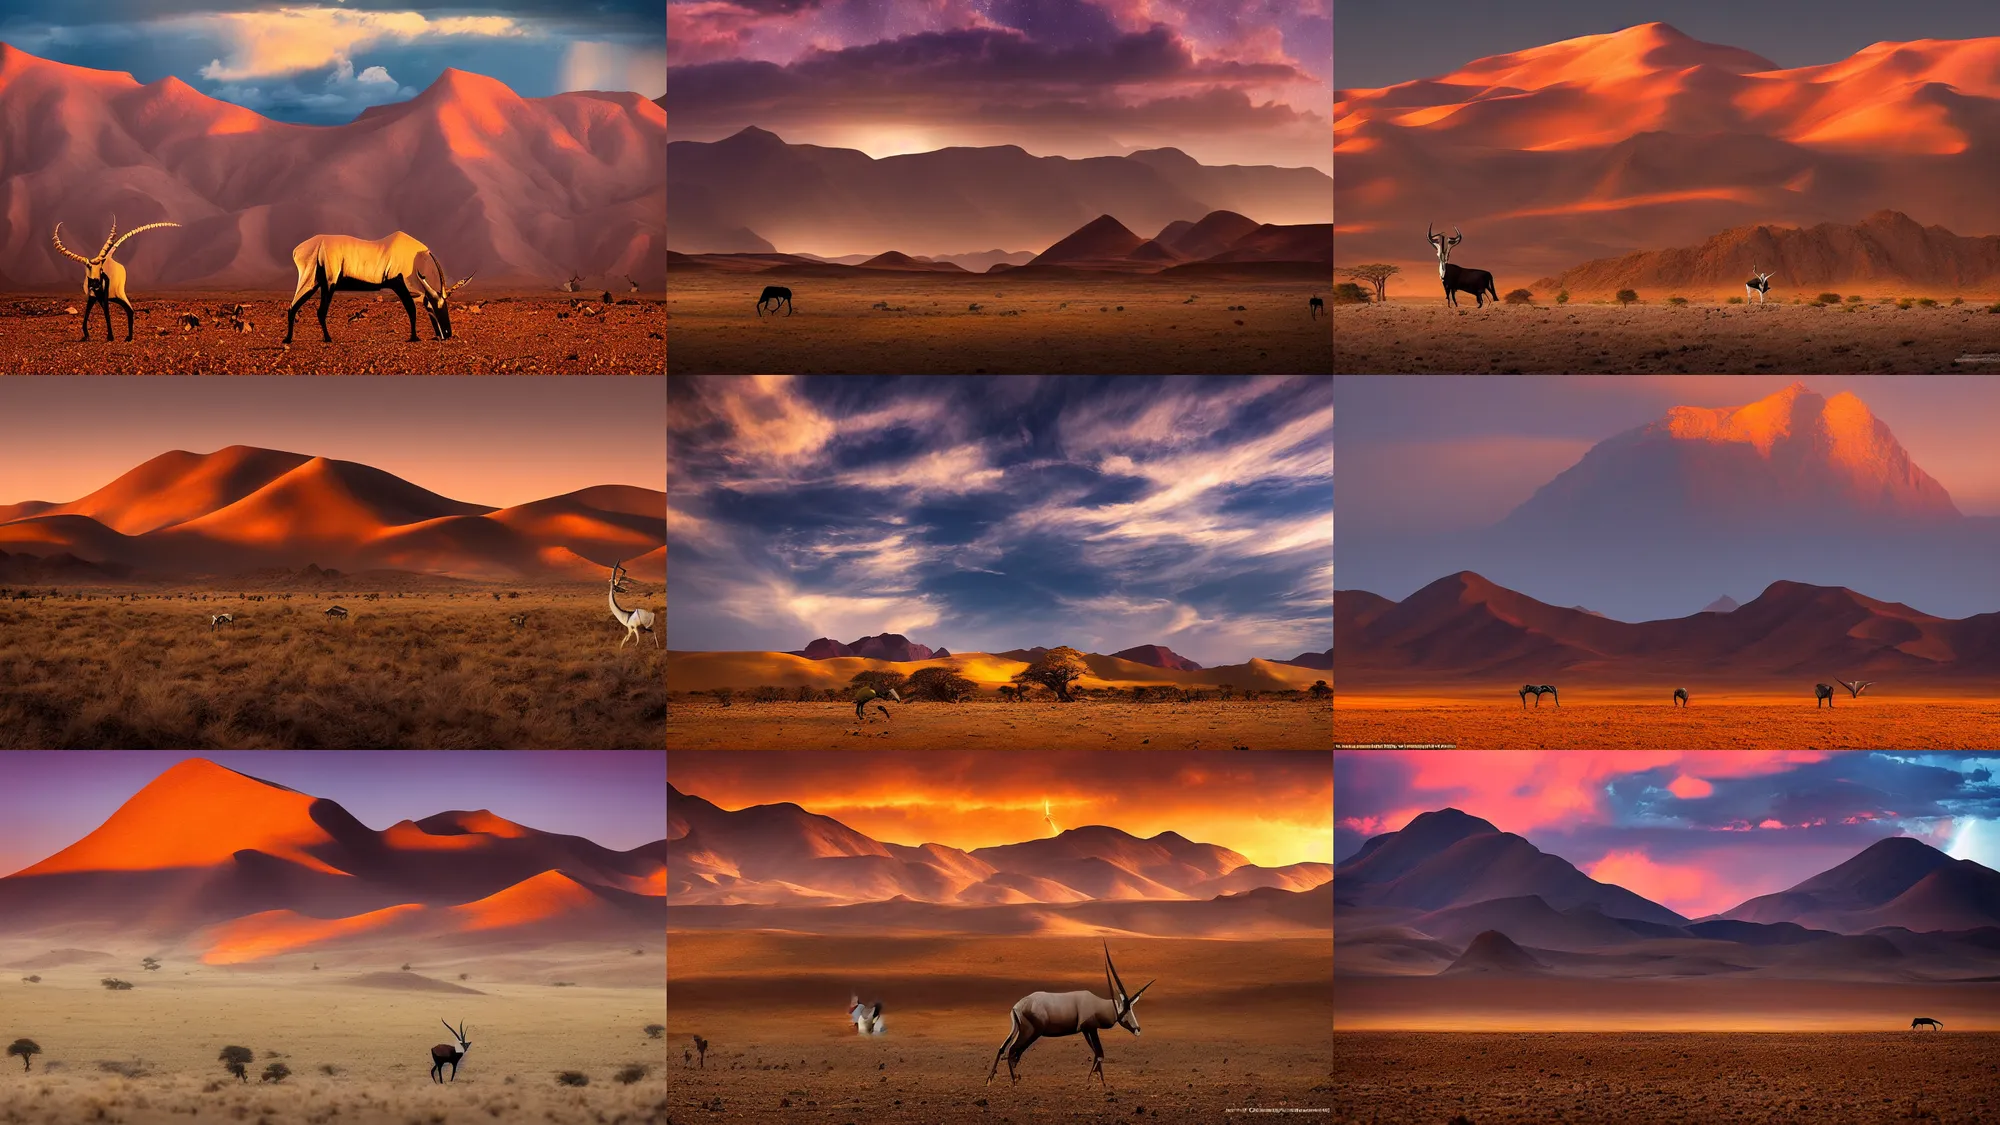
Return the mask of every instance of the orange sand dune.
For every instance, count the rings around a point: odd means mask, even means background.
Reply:
[[[43,510],[42,515],[69,514],[88,516],[125,535],[137,535],[190,520],[227,507],[310,460],[301,454],[236,445],[205,455],[175,450],[151,459],[83,498]]]
[[[36,875],[91,871],[136,871],[226,864],[238,850],[254,849],[326,874],[347,875],[310,854],[306,849],[334,844],[332,838],[308,814],[317,798],[234,772],[201,759],[188,759],[168,769],[118,809],[106,822],[79,842],[17,874]]]
[[[593,911],[602,901],[591,891],[560,871],[549,870],[477,901],[449,908],[450,914],[460,920],[458,927],[465,931],[483,931],[543,921]]]
[[[891,670],[911,675],[923,667],[950,667],[988,691],[1010,683],[1014,675],[1028,667],[1028,663],[985,653],[956,653],[949,657],[918,661],[896,662],[864,657],[836,657],[818,661],[780,652],[724,651],[720,652],[668,651],[668,684],[671,691],[702,691],[725,687],[740,689],[765,685],[841,688],[857,673],[866,670]],[[1076,682],[1080,687],[1128,689],[1135,686],[1167,684],[1210,687],[1228,683],[1240,690],[1279,690],[1309,687],[1315,680],[1330,679],[1325,672],[1253,658],[1245,663],[1195,671],[1165,669],[1108,656],[1089,655],[1084,659],[1091,672]]]
[[[206,964],[233,964],[253,961],[343,938],[378,931],[393,925],[414,921],[426,912],[421,904],[402,904],[346,918],[314,919],[289,910],[266,911],[230,921],[211,931],[209,947],[200,959]]]
[[[482,514],[492,509],[436,495],[382,471],[351,462],[315,457],[231,505],[181,525],[176,531],[194,533],[211,540],[235,544],[299,547],[320,543],[342,543],[371,538],[385,528],[449,516]]]

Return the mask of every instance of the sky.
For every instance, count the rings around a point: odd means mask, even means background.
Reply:
[[[1332,0],[672,0],[668,7],[669,121],[673,139],[715,140],[755,124],[792,142],[858,149],[876,158],[953,146],[1018,145],[1035,156],[1118,156],[1140,148],[1177,147],[1206,164],[1269,164],[1331,171]]]
[[[1524,5],[1497,5],[1478,0],[1439,0],[1429,4],[1349,2],[1342,7],[1334,53],[1339,88],[1373,88],[1448,73],[1473,60],[1586,35],[1609,33],[1647,22],[1666,22],[1695,39],[1748,49],[1786,68],[1833,62],[1877,42],[1935,38],[1956,39],[2000,35],[2000,10],[1988,0],[1934,0],[1888,5],[1801,0],[1764,0],[1747,4],[1732,0],[1546,0]]]
[[[1335,855],[1344,861],[1371,836],[1400,829],[1421,812],[1453,807],[1518,835],[1602,882],[1615,883],[1691,918],[1725,911],[1752,897],[1781,891],[1851,858],[1881,838],[1911,836],[1955,856],[2000,869],[2000,757],[1968,753],[1547,751],[1543,752],[1361,751],[1334,755]]]
[[[665,377],[532,376],[507,378],[358,376],[321,379],[282,377],[70,377],[0,380],[0,505],[35,500],[61,503],[79,499],[154,456],[177,449],[203,454],[239,444],[360,462],[455,500],[504,507],[606,483],[664,489],[666,440],[660,424]]]
[[[0,40],[41,57],[95,69],[128,72],[144,84],[172,75],[201,92],[283,121],[321,125],[346,123],[368,106],[407,100],[432,84],[447,66],[492,76],[527,98],[574,90],[629,90],[657,99],[665,89],[664,22],[657,0],[475,0],[456,6],[422,6],[402,0],[285,0],[210,0],[198,4],[163,0],[114,0],[86,5],[60,0],[10,0],[0,12]]]
[[[1335,387],[1340,475],[1353,486],[1336,490],[1344,553],[1364,550],[1373,535],[1462,531],[1494,524],[1604,439],[1662,418],[1672,406],[1737,407],[1778,392],[1801,377],[1799,376],[1342,377]],[[1891,430],[1915,463],[1939,481],[1965,515],[2000,515],[2000,461],[1991,456],[1991,421],[2000,415],[2000,384],[1983,377],[1816,376],[1801,380],[1826,398],[1850,390]]]
[[[1332,647],[1332,379],[1328,378],[1002,377],[903,378],[671,377],[669,391],[668,648],[695,651],[792,651],[824,636],[846,643],[887,631],[957,653],[1065,645],[1105,654],[1157,643],[1208,667],[1324,651]]]
[[[336,802],[372,830],[446,811],[485,810],[537,830],[585,837],[607,848],[623,852],[665,838],[665,752],[530,751],[226,751],[202,753],[159,751],[45,752],[23,751],[5,754],[5,784],[0,786],[0,876],[14,873],[64,849],[97,828],[138,791],[183,758],[202,758],[237,772]]]
[[[731,811],[759,804],[793,803],[881,841],[913,846],[932,842],[966,850],[1053,836],[1057,830],[1104,824],[1145,839],[1172,830],[1192,841],[1224,846],[1263,866],[1331,861],[1333,802],[1329,752],[1158,751],[1140,755],[1086,751],[1052,751],[1008,757],[1003,766],[991,753],[976,751],[909,753],[897,751],[813,752],[674,751],[668,759],[668,780],[676,789]]]

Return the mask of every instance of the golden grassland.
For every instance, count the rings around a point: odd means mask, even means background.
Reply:
[[[791,1121],[831,1125],[864,1121],[914,1125],[972,1120],[1217,1122],[1232,1108],[1324,1110],[1331,1100],[1333,990],[1331,938],[1237,941],[1119,937],[1109,938],[1120,975],[1130,990],[1157,979],[1135,1009],[1143,1035],[1116,1028],[1102,1032],[1105,1083],[1084,1082],[1092,1054],[1080,1035],[1033,1043],[1018,1062],[1019,1084],[1010,1084],[1004,1059],[993,1085],[985,1084],[1015,1001],[1036,990],[1105,989],[1099,938],[1088,936],[1005,938],[956,936],[840,938],[758,932],[669,933],[669,1103],[678,1120]],[[884,1005],[885,1034],[861,1038],[846,1017],[846,998],[855,990]],[[711,1043],[704,1069],[683,1060],[682,1051],[698,1033]]]
[[[1635,702],[1612,693],[1609,701],[1575,698],[1566,691],[1561,708],[1549,702],[1521,711],[1515,697],[1472,703],[1425,696],[1352,694],[1336,693],[1333,721],[1336,745],[1451,744],[1463,749],[1936,749],[1989,749],[2000,746],[2000,700],[1948,696],[1851,699],[1842,691],[1831,710],[1795,693],[1776,695],[1693,696],[1689,708],[1672,708],[1670,698]]]
[[[1452,309],[1439,296],[1391,300],[1385,305],[1334,306],[1336,373],[1721,373],[1852,374],[1887,371],[1897,373],[1989,373],[2000,370],[2000,317],[1986,312],[1992,298],[1967,298],[1967,304],[1904,308],[1870,302],[1841,308],[1783,304],[1735,306],[1712,302],[1676,307],[1661,302],[1667,294],[1647,294],[1648,303],[1629,306],[1572,303],[1558,307],[1539,298],[1536,307],[1493,305]]]
[[[0,1062],[0,1124],[39,1125],[115,1122],[138,1125],[217,1120],[284,1125],[527,1122],[657,1125],[666,1121],[665,1041],[648,1038],[643,1028],[665,1020],[658,945],[640,959],[627,948],[594,955],[512,956],[493,966],[474,954],[453,960],[450,981],[462,970],[482,996],[344,985],[361,967],[328,959],[317,973],[305,959],[281,969],[252,970],[183,964],[170,955],[161,972],[139,972],[133,955],[130,992],[100,988],[101,965],[36,969],[42,983],[28,984],[19,968],[0,978],[0,1042],[29,1037],[43,1049],[27,1072],[14,1057]],[[444,1019],[465,1025],[470,1046],[455,1083],[440,1086],[429,1081],[430,1046],[446,1039]],[[254,1050],[247,1085],[226,1074],[217,1058],[225,1044]],[[649,1068],[646,1077],[625,1085],[614,1076],[630,1064]],[[556,1075],[572,1069],[589,1077],[585,1087],[559,1086]],[[292,1074],[277,1084],[258,1080],[274,1060]],[[369,966],[394,969],[398,953],[388,953]],[[578,980],[575,987],[554,987],[553,979]]]
[[[619,648],[624,632],[610,617],[601,586],[507,587],[522,596],[494,601],[489,592],[425,592],[367,602],[355,594],[295,593],[291,601],[244,602],[234,589],[209,592],[207,601],[147,599],[123,603],[98,590],[85,602],[74,597],[0,602],[0,749],[284,749],[329,748],[470,749],[650,749],[664,746],[664,656],[651,639]],[[322,610],[338,601],[354,615],[347,621],[328,620]],[[233,611],[237,622],[211,632],[209,616]],[[665,617],[656,594],[637,599]],[[529,623],[517,629],[507,619],[525,611]]]
[[[1826,1123],[1832,1125],[1917,1121],[1968,1125],[2000,1115],[2000,1084],[1996,1084],[1993,1059],[2000,1033],[1523,1033],[1343,1032],[1336,1034],[1332,1122],[1414,1125],[1461,1121],[1490,1125],[1545,1125],[1550,1122],[1701,1123]]]
[[[728,687],[740,693],[760,685],[847,690],[854,675],[863,671],[887,671],[909,676],[927,667],[948,667],[975,684],[987,698],[997,698],[998,687],[1012,683],[1012,677],[1030,666],[1027,662],[993,654],[969,652],[924,660],[899,662],[863,657],[809,659],[784,652],[740,651],[689,651],[668,649],[669,686],[676,691],[706,691]],[[1072,688],[1129,690],[1140,685],[1214,689],[1229,683],[1234,691],[1308,689],[1317,681],[1332,682],[1332,672],[1253,658],[1243,663],[1191,671],[1163,668],[1100,654],[1084,655],[1088,673],[1075,681]]]
[[[852,702],[737,702],[723,708],[710,698],[675,698],[667,707],[666,731],[669,744],[678,749],[853,749],[868,748],[1032,750],[1055,749],[1326,749],[1334,732],[1331,701],[1269,699],[1172,703],[1142,703],[1081,700],[1067,704],[1036,701],[1010,703],[981,699],[956,704],[931,702],[887,703],[892,717],[886,719],[871,706],[866,721],[856,721]]]
[[[668,290],[672,371],[687,374],[720,373],[1060,374],[1065,373],[1297,373],[1327,370],[1333,345],[1330,317],[1311,318],[1307,298],[1330,292],[1330,282],[1202,279],[1022,280],[977,277],[781,278],[750,273],[672,272]],[[792,288],[796,315],[756,316],[755,299],[767,282]]]

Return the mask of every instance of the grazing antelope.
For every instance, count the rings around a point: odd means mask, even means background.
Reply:
[[[325,616],[330,619],[343,620],[349,618],[350,614],[344,607],[336,605],[325,610]]]
[[[652,611],[639,606],[626,610],[617,603],[617,595],[625,591],[625,586],[628,576],[621,564],[613,564],[608,596],[611,611],[616,619],[626,630],[626,636],[621,640],[620,649],[627,643],[637,640],[640,632],[654,633],[657,648],[660,638],[655,630],[656,614]]]
[[[787,316],[792,315],[792,293],[789,288],[777,286],[767,286],[763,291],[756,305],[757,313],[759,317],[766,302],[770,302],[775,315],[776,309],[781,302],[787,309]]]
[[[1085,990],[1061,993],[1035,992],[1017,1002],[1010,1011],[1011,1030],[996,1055],[986,1084],[990,1086],[1003,1054],[1007,1057],[1011,1080],[1018,1084],[1017,1061],[1037,1038],[1065,1036],[1081,1032],[1093,1051],[1091,1072],[1105,1083],[1101,1065],[1103,1054],[1097,1031],[1117,1025],[1137,1036],[1141,1031],[1133,1007],[1154,980],[1128,997],[1105,945],[1105,965],[1108,991],[1112,991],[1112,999],[1103,999]]]
[[[1449,263],[1448,258],[1452,248],[1462,241],[1462,235],[1455,225],[1454,235],[1448,239],[1432,231],[1426,236],[1439,260],[1439,272],[1448,303],[1457,307],[1456,295],[1459,291],[1474,294],[1481,309],[1486,295],[1490,293],[1497,303],[1499,299],[1493,277],[1488,271],[1466,268]]]
[[[105,335],[107,343],[113,340],[110,306],[116,302],[127,314],[127,341],[132,341],[134,311],[126,292],[126,268],[111,257],[123,243],[138,233],[162,227],[179,227],[178,223],[162,222],[145,225],[126,232],[122,237],[118,236],[115,214],[111,231],[95,258],[86,258],[69,250],[60,239],[61,222],[56,223],[51,240],[60,253],[86,266],[84,288],[86,302],[83,312],[83,340],[88,340],[88,329],[93,306],[101,303],[106,324]]]
[[[1689,694],[1685,688],[1676,688],[1673,694],[1673,702],[1675,706],[1684,707],[1688,706]]]
[[[1526,695],[1533,694],[1536,698],[1536,706],[1539,707],[1539,700],[1544,693],[1556,697],[1556,706],[1560,707],[1558,691],[1554,686],[1546,685],[1524,685],[1520,690],[1523,708],[1526,709]]]
[[[226,624],[233,624],[233,615],[228,613],[212,615],[211,620],[211,631],[213,632],[220,626]]]
[[[1316,319],[1324,310],[1324,301],[1319,295],[1313,295],[1309,300],[1309,309],[1312,319]]]
[[[576,292],[580,291],[581,276],[574,273],[574,270],[571,277],[560,286],[560,291],[567,292]]]
[[[879,1001],[869,1005],[863,1005],[855,994],[851,994],[850,1000],[849,1019],[856,1024],[858,1034],[866,1035],[879,1035],[884,1033],[886,1024],[882,1018],[882,1006]]]
[[[698,1069],[705,1069],[705,1054],[709,1047],[709,1042],[697,1034],[691,1038],[698,1057]]]
[[[349,235],[315,235],[296,246],[292,256],[299,275],[289,308],[285,344],[291,343],[297,310],[315,290],[320,294],[318,316],[324,342],[332,342],[325,320],[332,296],[335,291],[387,289],[399,297],[409,318],[409,342],[418,342],[415,307],[406,277],[414,276],[423,291],[423,303],[437,339],[452,338],[448,300],[451,294],[471,280],[471,275],[455,283],[448,283],[440,260],[426,245],[400,230],[377,240],[365,240]],[[419,254],[429,254],[440,278],[434,290],[415,262]]]
[[[1927,1017],[1918,1017],[1912,1020],[1911,1027],[1912,1031],[1918,1029],[1919,1025],[1928,1025],[1935,1030],[1942,1031],[1941,1021]]]
[[[1770,273],[1758,272],[1745,284],[1747,301],[1750,294],[1754,293],[1759,304],[1763,303],[1770,287]]]
[[[442,1044],[434,1046],[431,1050],[433,1061],[431,1076],[436,1083],[443,1084],[445,1080],[442,1075],[443,1067],[448,1063],[452,1068],[451,1081],[455,1082],[456,1072],[460,1062],[469,1049],[469,1043],[466,1038],[462,1022],[458,1029],[452,1029],[449,1023],[441,1020],[456,1040],[456,1045]]]
[[[1875,682],[1871,681],[1860,681],[1850,682],[1836,678],[1836,682],[1850,691],[1851,698],[1856,698]]]
[[[1816,711],[1820,701],[1824,701],[1828,708],[1833,708],[1833,689],[1831,685],[1821,683],[1815,685]]]

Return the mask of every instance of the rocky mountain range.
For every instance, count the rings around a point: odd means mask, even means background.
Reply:
[[[847,656],[858,656],[900,662],[927,660],[951,655],[948,649],[941,648],[933,650],[927,646],[913,643],[901,634],[885,633],[874,636],[865,636],[847,645],[829,638],[818,638],[801,650],[788,650],[794,655],[816,660]]]

